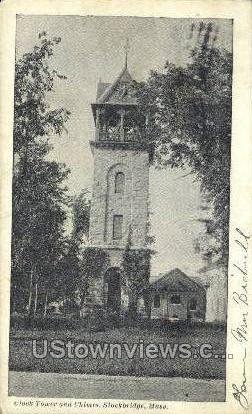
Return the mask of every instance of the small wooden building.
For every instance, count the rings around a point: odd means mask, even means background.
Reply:
[[[155,281],[150,286],[151,316],[152,319],[159,319],[173,321],[183,321],[187,320],[204,321],[205,319],[206,305],[206,288],[200,283],[190,278],[179,269],[173,269]]]

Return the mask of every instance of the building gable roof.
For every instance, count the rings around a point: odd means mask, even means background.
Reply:
[[[150,290],[165,291],[178,292],[187,291],[191,291],[195,292],[199,289],[204,289],[204,286],[200,282],[196,281],[189,277],[179,269],[175,268],[162,276],[157,280],[150,284]]]

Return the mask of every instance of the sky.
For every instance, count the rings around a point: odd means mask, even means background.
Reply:
[[[45,30],[49,37],[61,37],[61,42],[56,49],[50,64],[61,73],[67,76],[67,80],[57,80],[54,90],[48,100],[52,106],[58,107],[62,106],[70,110],[71,116],[67,126],[67,132],[61,137],[52,137],[54,148],[52,156],[55,160],[65,163],[72,171],[68,180],[69,194],[77,194],[84,188],[92,189],[93,163],[89,142],[94,136],[94,123],[90,104],[95,101],[97,84],[99,79],[105,82],[112,82],[122,70],[125,57],[124,45],[128,37],[130,48],[128,58],[128,69],[134,79],[140,81],[147,78],[151,70],[162,70],[167,60],[177,65],[185,65],[188,58],[188,38],[191,22],[198,23],[197,19],[184,19],[121,17],[67,16],[21,16],[17,17],[16,36],[16,60],[38,43],[38,34]],[[192,175],[186,175],[187,171],[166,169],[161,171],[150,167],[150,193],[151,231],[157,240],[153,247],[156,252],[152,260],[151,273],[153,278],[177,266],[189,276],[198,277],[198,271],[203,265],[201,258],[194,251],[193,243],[202,228],[197,219],[201,216],[199,183],[195,182]],[[232,43],[232,21],[224,19],[213,19],[211,20],[218,29],[217,45],[231,51]]]

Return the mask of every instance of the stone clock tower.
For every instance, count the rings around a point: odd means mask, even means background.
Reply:
[[[148,113],[141,113],[135,95],[134,82],[128,70],[127,58],[122,72],[112,84],[98,82],[96,102],[92,106],[95,125],[95,137],[90,143],[94,161],[93,195],[92,196],[89,239],[90,247],[101,248],[109,254],[110,266],[106,270],[103,277],[93,282],[93,293],[96,303],[110,308],[114,311],[120,311],[121,307],[127,306],[127,301],[121,289],[121,270],[122,256],[130,234],[131,244],[132,249],[147,249],[148,192],[149,184],[149,167],[151,159],[150,146],[146,144],[146,131],[148,124]]]

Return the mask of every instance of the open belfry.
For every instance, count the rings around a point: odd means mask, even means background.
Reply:
[[[90,293],[93,302],[115,312],[119,312],[123,309],[127,309],[128,303],[128,298],[122,282],[122,259],[127,244],[130,240],[131,249],[148,250],[147,241],[149,170],[152,153],[146,139],[146,132],[148,128],[148,113],[141,111],[137,103],[135,83],[128,70],[127,55],[126,51],[125,63],[122,71],[112,84],[98,82],[96,103],[91,104],[95,123],[95,138],[90,143],[94,161],[93,193],[92,197],[89,236],[89,243],[91,247],[103,249],[107,253],[109,260],[109,265],[105,266],[101,278],[94,277],[90,287]]]

